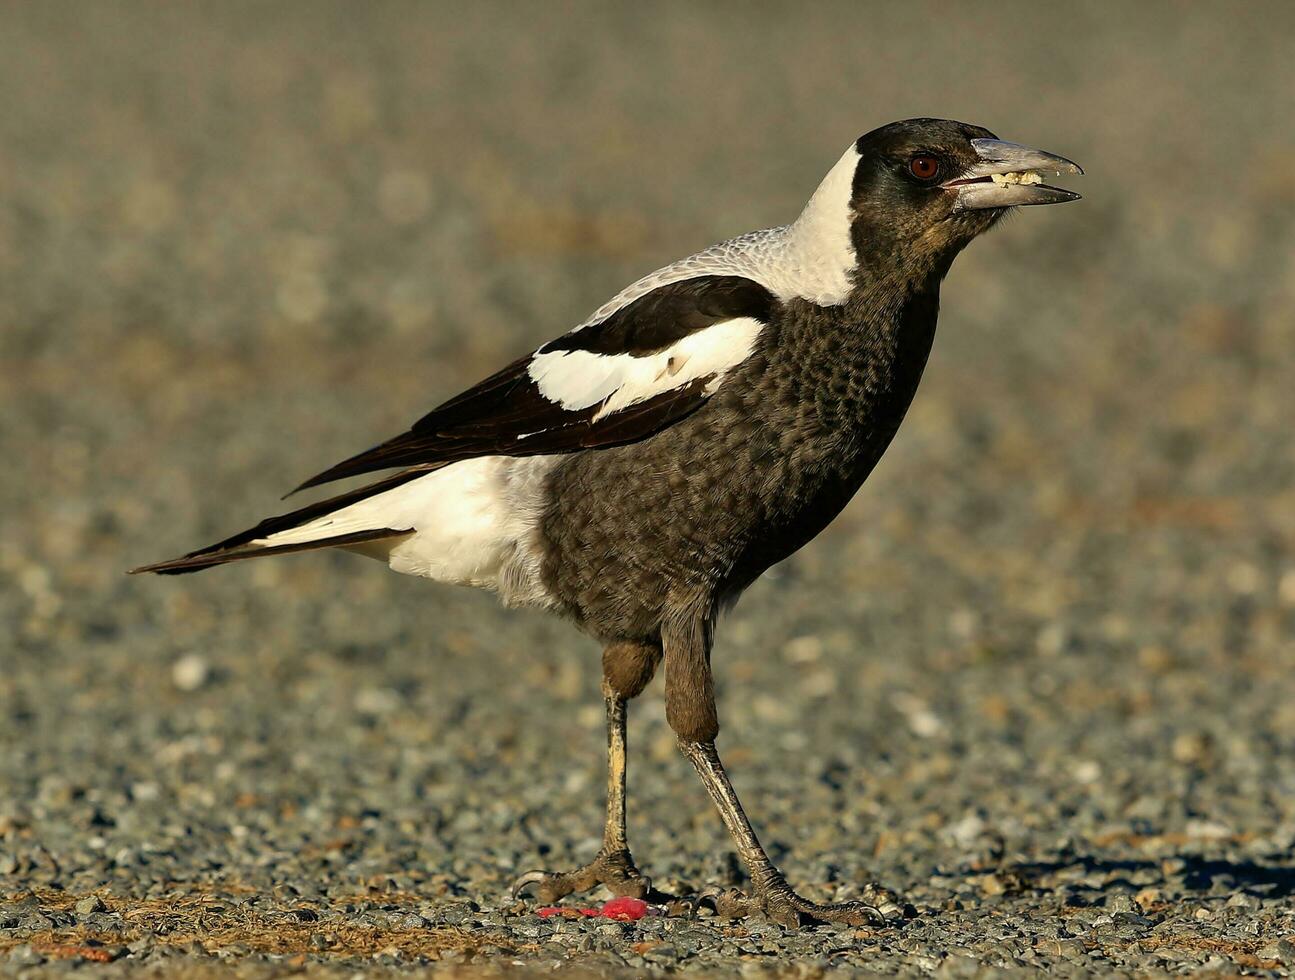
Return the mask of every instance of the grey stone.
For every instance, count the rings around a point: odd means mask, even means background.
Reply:
[[[95,913],[104,911],[106,907],[101,898],[97,895],[91,895],[81,899],[75,903],[75,910],[78,916],[84,917]]]
[[[45,958],[34,950],[29,944],[21,944],[10,949],[8,956],[9,961],[16,966],[26,966],[37,965],[45,962]]]
[[[1257,951],[1259,958],[1276,960],[1284,964],[1295,963],[1295,944],[1286,938],[1266,945]]]

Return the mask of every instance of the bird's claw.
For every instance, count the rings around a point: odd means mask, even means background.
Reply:
[[[512,884],[511,893],[514,900],[520,899],[529,890],[533,889],[538,900],[547,904],[571,894],[589,891],[599,885],[605,886],[613,895],[644,899],[652,890],[651,880],[638,871],[628,851],[602,852],[589,864],[570,872],[552,872],[533,870],[522,875]]]
[[[658,896],[667,916],[691,919],[695,919],[699,910],[710,901],[713,910],[712,893],[717,889],[708,889],[700,893],[680,896],[660,894]]]
[[[549,873],[541,870],[532,870],[518,877],[511,887],[511,895],[514,900],[519,900],[530,886],[542,883]]]
[[[858,926],[885,926],[889,920],[885,912],[880,908],[865,902],[855,901],[824,904],[815,903],[801,897],[784,884],[771,886],[749,895],[737,889],[707,889],[697,896],[697,905],[710,904],[717,918],[734,919],[759,914],[787,928],[795,929],[806,925],[828,923],[841,923]]]
[[[689,897],[688,901],[692,908],[694,914],[704,907],[709,907],[716,916],[720,916],[720,903],[730,894],[737,890],[712,885]]]

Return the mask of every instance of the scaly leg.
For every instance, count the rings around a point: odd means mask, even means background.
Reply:
[[[886,921],[879,910],[863,903],[852,902],[824,905],[810,902],[795,893],[761,847],[721,763],[714,743],[719,729],[715,706],[709,654],[713,619],[707,612],[670,621],[663,627],[667,719],[676,734],[681,750],[696,770],[730,834],[750,876],[754,893],[750,897],[734,890],[714,897],[716,912],[720,917],[740,917],[759,911],[780,924],[793,927],[809,922],[843,922],[859,925]]]
[[[520,877],[513,886],[514,897],[520,897],[525,890],[533,886],[540,901],[549,903],[570,894],[588,891],[601,884],[615,895],[643,898],[651,891],[651,881],[639,872],[629,852],[626,834],[626,716],[627,700],[604,679],[603,690],[607,715],[608,767],[607,813],[602,847],[592,862],[571,872],[532,871]]]
[[[821,922],[841,922],[858,925],[885,923],[885,917],[877,908],[860,902],[818,904],[803,898],[793,891],[782,874],[772,863],[756,837],[719,758],[714,742],[692,742],[679,739],[680,749],[696,770],[730,834],[751,878],[753,894],[749,896],[733,890],[714,896],[716,915],[731,919],[759,912],[780,924],[794,928],[806,923]]]

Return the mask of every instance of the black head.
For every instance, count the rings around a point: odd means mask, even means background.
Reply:
[[[1079,195],[1043,185],[1037,171],[1083,172],[1066,159],[1000,140],[986,128],[949,120],[922,118],[892,123],[859,137],[854,147],[859,156],[854,175],[851,203],[851,236],[862,272],[914,274],[944,273],[957,253],[979,234],[991,227],[1010,207],[1073,200]]]

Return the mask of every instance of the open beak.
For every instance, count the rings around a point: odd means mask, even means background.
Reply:
[[[1080,199],[1079,194],[1042,183],[1044,174],[1083,174],[1083,169],[1069,159],[1018,144],[994,139],[972,139],[971,144],[979,158],[978,162],[956,179],[946,182],[940,186],[956,193],[955,210],[974,210],[1060,203]]]

